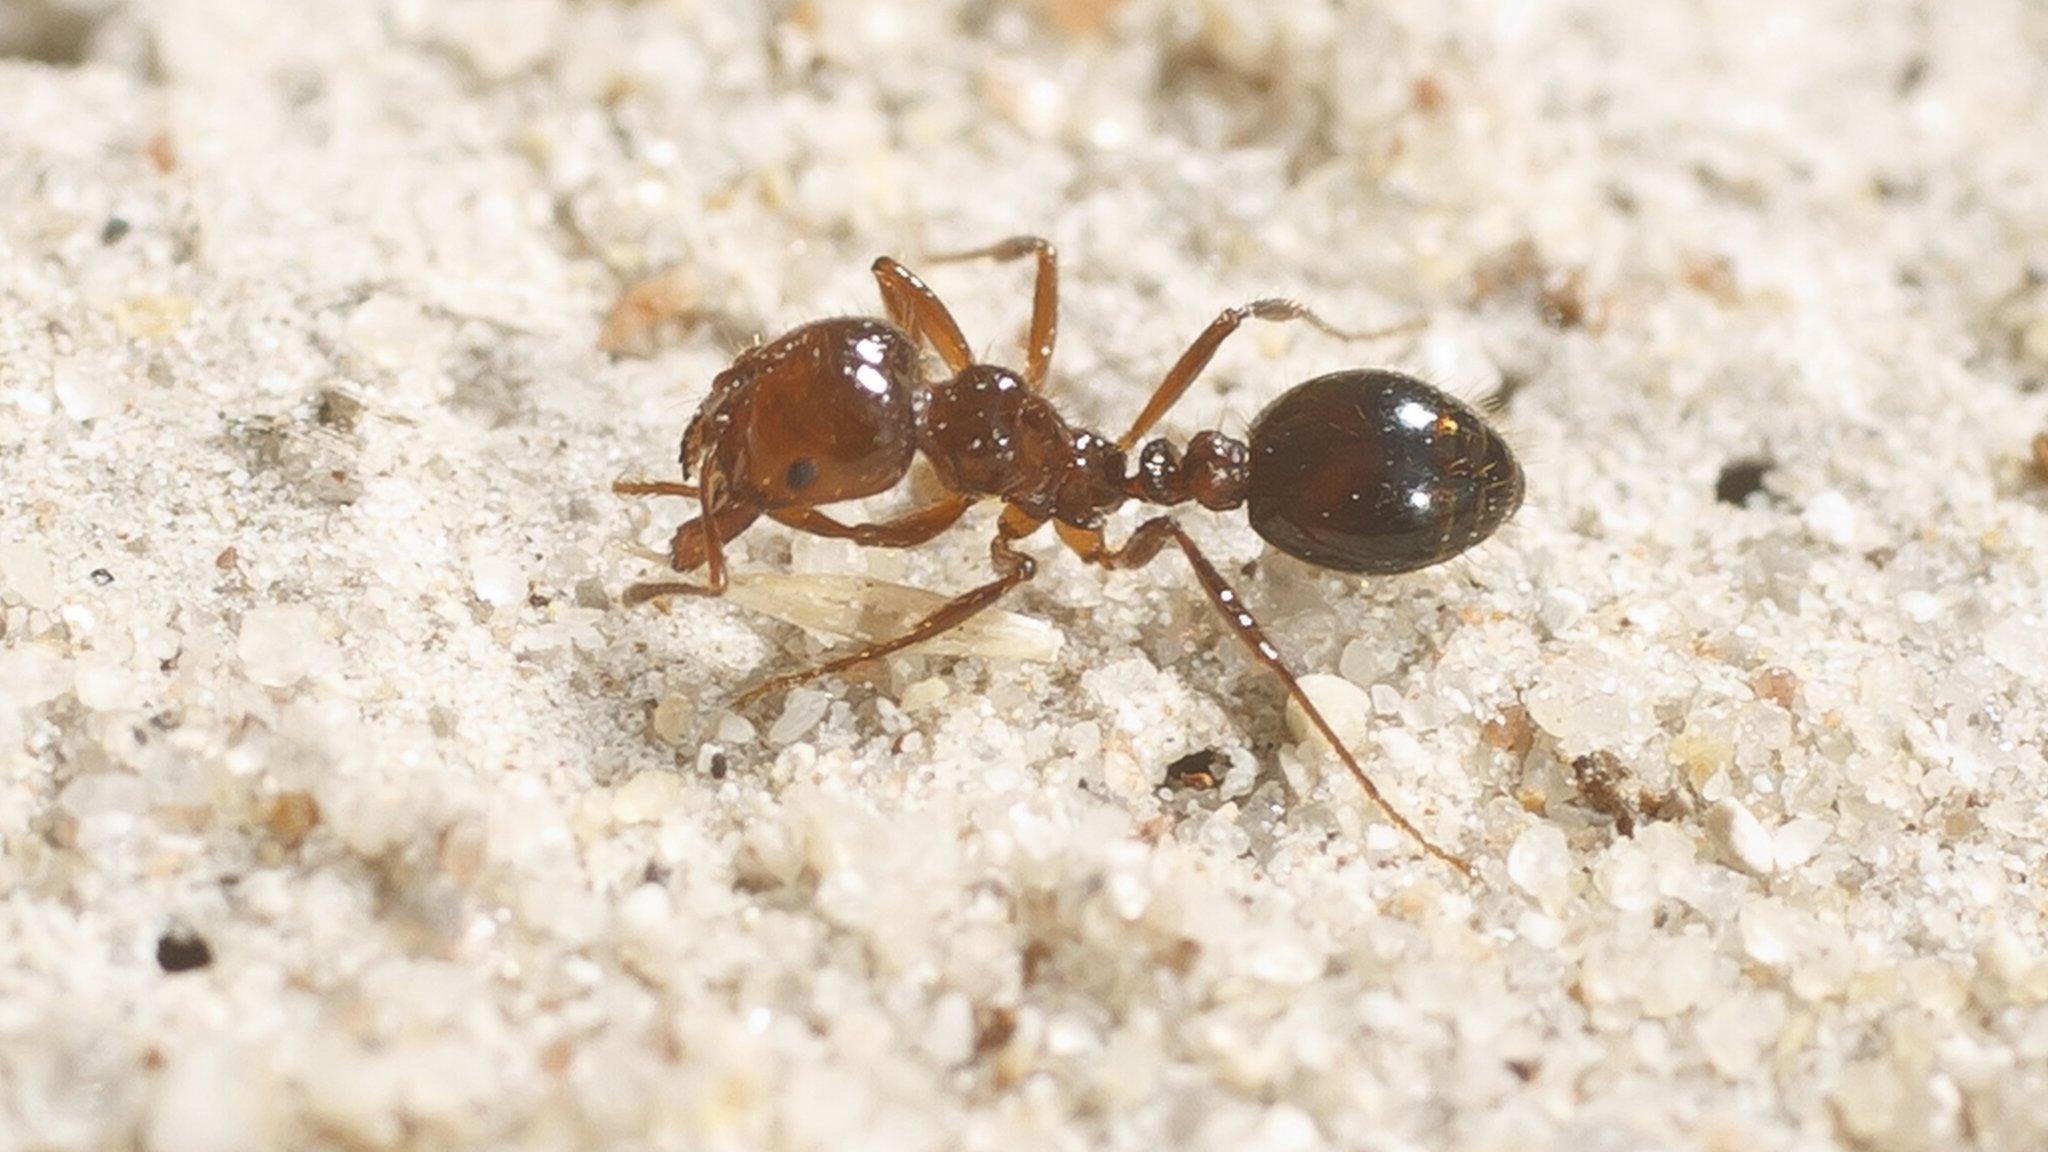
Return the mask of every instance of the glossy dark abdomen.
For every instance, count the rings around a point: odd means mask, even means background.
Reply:
[[[1318,377],[1289,390],[1262,412],[1251,428],[1247,507],[1252,527],[1273,546],[1317,566],[1365,574],[1401,573],[1439,563],[1486,539],[1521,505],[1522,474],[1507,444],[1476,411],[1417,379],[1386,370],[1352,370]]]

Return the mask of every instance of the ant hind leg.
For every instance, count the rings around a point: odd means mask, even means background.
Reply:
[[[1157,517],[1140,525],[1121,549],[1107,550],[1099,532],[1063,531],[1061,537],[1087,560],[1108,568],[1137,568],[1149,562],[1169,543],[1178,547],[1188,561],[1209,600],[1252,654],[1278,676],[1287,692],[1348,771],[1388,819],[1430,855],[1449,865],[1468,880],[1476,878],[1470,863],[1435,844],[1391,804],[1342,741],[1308,695],[1235,591],[1179,525],[1169,517]]]
[[[996,579],[956,596],[899,636],[862,647],[854,651],[799,671],[772,676],[735,697],[731,707],[740,708],[765,696],[906,649],[951,630],[998,601],[1007,592],[1035,576],[1036,562],[1028,555],[1013,548],[1012,541],[1028,534],[1006,518],[991,546],[991,555],[999,574]],[[1029,522],[1032,530],[1039,525]]]

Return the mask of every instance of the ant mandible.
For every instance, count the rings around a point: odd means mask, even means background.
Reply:
[[[1019,237],[935,260],[1036,258],[1036,281],[1024,372],[977,362],[953,316],[921,279],[889,256],[872,265],[888,318],[852,317],[812,322],[743,353],[717,377],[681,441],[682,482],[619,482],[617,494],[694,497],[701,513],[675,531],[668,560],[677,573],[705,568],[705,583],[643,582],[625,592],[628,605],[667,595],[719,596],[728,586],[723,546],[763,515],[798,531],[880,547],[914,547],[942,533],[978,501],[993,497],[1004,505],[990,550],[997,578],[953,598],[902,634],[803,670],[774,676],[740,695],[735,705],[910,647],[956,627],[1035,575],[1036,561],[1015,546],[1048,522],[1082,560],[1111,569],[1144,566],[1170,544],[1182,552],[1211,603],[1258,660],[1270,669],[1371,799],[1427,852],[1471,877],[1468,863],[1434,844],[1387,800],[1318,710],[1237,594],[1173,517],[1146,519],[1118,549],[1104,542],[1105,516],[1130,500],[1170,506],[1191,500],[1217,512],[1246,506],[1252,528],[1272,546],[1319,567],[1364,574],[1394,574],[1438,564],[1484,540],[1519,508],[1523,473],[1505,442],[1476,411],[1418,380],[1386,370],[1341,370],[1294,386],[1257,416],[1245,441],[1203,430],[1182,451],[1163,438],[1132,448],[1181,397],[1244,320],[1302,321],[1338,338],[1365,339],[1405,330],[1410,324],[1359,334],[1337,329],[1295,300],[1261,299],[1222,312],[1175,362],[1129,430],[1116,442],[1068,423],[1041,393],[1057,337],[1057,260],[1053,245],[1037,237]],[[819,506],[881,493],[901,482],[921,451],[949,494],[883,523],[846,524],[819,511]],[[920,343],[928,342],[951,375],[934,381],[924,372]]]

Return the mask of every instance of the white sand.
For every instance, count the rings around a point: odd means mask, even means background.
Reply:
[[[957,2],[3,0],[0,97],[0,1150],[323,1148],[1311,1149],[2038,1149],[2048,1146],[2048,769],[2048,489],[2023,463],[2048,414],[2048,9],[2026,0],[1709,3]],[[1168,424],[1236,428],[1289,383],[1344,364],[1389,359],[1474,397],[1512,383],[1508,422],[1531,483],[1517,523],[1469,559],[1397,580],[1340,579],[1267,554],[1239,518],[1191,517],[1302,669],[1351,679],[1362,756],[1419,824],[1480,864],[1474,887],[1418,854],[1285,727],[1277,687],[1233,645],[1176,562],[1108,576],[1036,542],[1044,575],[1011,605],[1067,634],[1057,663],[918,655],[732,717],[722,700],[825,649],[822,640],[727,603],[615,608],[684,510],[608,494],[615,477],[671,474],[682,423],[738,339],[874,306],[866,265],[1028,231],[1054,237],[1066,259],[1057,394],[1078,418],[1118,428],[1181,346],[1223,305],[1284,291],[1346,324],[1428,315],[1413,346],[1355,349],[1288,328],[1243,335]],[[986,512],[932,548],[890,555],[752,530],[737,563],[961,589],[985,573]],[[660,333],[651,359],[600,354],[598,329],[626,283],[666,267],[708,314]],[[1024,267],[933,269],[976,344],[1005,359],[1029,305]],[[1624,838],[1570,765],[1595,753],[1650,810]],[[1217,791],[1163,792],[1168,762],[1218,749]],[[1771,460],[1747,507],[1715,500],[1725,464]]]

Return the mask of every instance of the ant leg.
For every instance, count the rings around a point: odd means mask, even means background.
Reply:
[[[916,510],[901,518],[876,524],[848,525],[810,509],[770,510],[770,517],[792,528],[825,537],[850,539],[863,546],[908,547],[927,541],[952,526],[973,502],[957,497]],[[671,567],[683,573],[713,562],[708,587],[680,582],[652,582],[633,585],[624,592],[623,602],[629,606],[667,595],[721,595],[727,584],[721,548],[714,563],[707,539],[729,540],[753,522],[758,513],[731,506],[712,518],[713,530],[707,534],[702,516],[680,526],[672,539],[669,551]],[[614,489],[623,494],[698,495],[696,487],[665,482],[621,482]]]
[[[849,525],[810,508],[777,509],[767,513],[771,518],[791,528],[822,537],[851,540],[862,546],[902,548],[915,546],[936,537],[957,522],[973,502],[970,498],[956,496],[913,510],[898,518],[877,523]]]
[[[929,256],[930,262],[945,263],[984,258],[1005,262],[1033,254],[1037,263],[1032,314],[1026,345],[1027,354],[1026,381],[1035,390],[1042,385],[1050,365],[1057,336],[1057,251],[1049,241],[1035,236],[1016,236],[984,247]]]
[[[637,583],[627,588],[621,597],[624,606],[634,606],[654,598],[671,595],[722,596],[729,580],[721,546],[754,522],[762,511],[754,505],[731,503],[713,512],[712,507],[722,493],[722,477],[708,472],[699,491],[700,515],[678,528],[670,543],[670,565],[676,572],[689,572],[702,565],[706,568],[706,582],[701,585],[677,581]]]
[[[957,374],[972,364],[973,358],[967,342],[957,323],[945,305],[921,278],[893,258],[885,256],[877,259],[872,267],[889,318],[913,337],[929,341],[951,372]]]
[[[956,596],[902,634],[802,670],[770,677],[737,696],[731,707],[740,708],[764,696],[897,652],[945,633],[997,602],[1007,591],[1033,578],[1037,565],[1030,556],[1013,548],[1012,542],[1030,531],[1018,531],[1025,524],[1035,531],[1038,521],[1023,521],[1015,525],[1006,516],[991,546],[991,557],[1000,575],[994,580]]]
[[[1449,865],[1469,880],[1476,878],[1470,863],[1434,844],[1384,796],[1306,693],[1238,595],[1180,526],[1169,517],[1157,517],[1140,525],[1119,551],[1105,549],[1099,532],[1061,531],[1062,538],[1085,559],[1108,568],[1135,568],[1149,562],[1169,543],[1176,545],[1187,559],[1212,604],[1255,657],[1278,676],[1291,697],[1370,798],[1394,824],[1418,844],[1425,852]]]
[[[1169,371],[1129,431],[1118,443],[1127,453],[1181,397],[1209,363],[1221,344],[1249,318],[1279,322],[1302,321],[1333,337],[1349,341],[1372,340],[1415,330],[1426,324],[1426,318],[1418,317],[1377,329],[1354,332],[1335,327],[1296,300],[1269,297],[1225,310],[1198,336]]]
[[[690,498],[698,497],[699,491],[697,486],[685,483],[664,481],[616,481],[613,486],[614,494],[625,496],[674,496]]]

